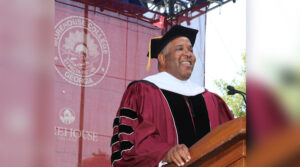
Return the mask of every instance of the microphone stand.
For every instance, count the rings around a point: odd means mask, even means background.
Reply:
[[[246,94],[246,93],[235,89],[233,86],[229,85],[227,86],[228,92],[227,91],[228,95],[233,95],[237,93],[241,95],[242,95],[243,98],[246,105],[246,96],[245,98]]]

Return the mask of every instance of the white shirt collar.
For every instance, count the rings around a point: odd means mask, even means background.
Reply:
[[[184,81],[178,79],[172,75],[166,72],[161,72],[147,77],[143,79],[145,80],[153,83],[161,89],[167,90],[173,92],[183,95],[188,96],[195,96],[195,95],[203,93],[205,90],[203,87],[195,83],[194,83],[189,79]]]

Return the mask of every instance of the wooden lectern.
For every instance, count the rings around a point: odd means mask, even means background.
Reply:
[[[246,117],[242,117],[225,123],[217,127],[192,146],[190,149],[191,159],[185,166],[192,167],[246,167]],[[176,167],[176,164],[169,164],[163,167]]]

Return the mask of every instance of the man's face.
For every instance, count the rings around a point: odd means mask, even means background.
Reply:
[[[180,37],[173,39],[168,45],[168,51],[166,55],[165,56],[165,71],[171,74],[177,78],[181,80],[188,80],[191,75],[196,59],[193,53],[193,49],[190,40],[186,37]]]

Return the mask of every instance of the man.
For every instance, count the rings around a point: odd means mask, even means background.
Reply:
[[[197,30],[175,25],[161,38],[153,38],[150,42],[149,57],[158,58],[158,63],[159,73],[145,78],[144,80],[131,82],[124,94],[119,110],[113,124],[113,136],[111,141],[112,153],[111,160],[112,166],[141,167],[151,167],[160,165],[163,163],[174,163],[178,166],[182,166],[191,159],[188,149],[191,146],[216,126],[234,118],[222,99],[218,96],[191,82],[189,79],[193,70],[196,59],[193,53],[193,46],[196,38]]]

